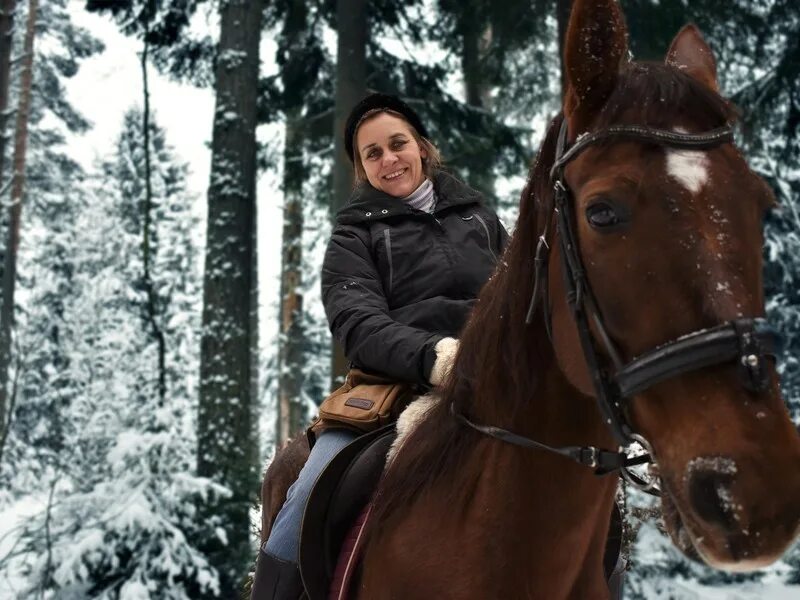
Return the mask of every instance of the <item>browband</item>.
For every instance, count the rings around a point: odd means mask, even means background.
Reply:
[[[699,134],[670,131],[635,125],[620,125],[592,133],[583,134],[578,137],[573,145],[566,150],[556,161],[551,170],[551,178],[556,179],[557,174],[577,155],[591,145],[610,139],[624,138],[645,143],[650,143],[682,149],[706,149],[718,146],[723,143],[733,142],[734,136],[732,127],[728,125]]]

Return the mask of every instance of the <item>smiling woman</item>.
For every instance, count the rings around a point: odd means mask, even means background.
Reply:
[[[380,113],[361,126],[358,134],[359,158],[358,162],[372,187],[396,197],[406,197],[424,181],[422,162],[427,156],[426,150],[421,147],[411,132],[411,127],[403,119],[387,113]]]
[[[421,185],[427,177],[431,177],[440,165],[438,150],[398,113],[394,111],[377,108],[366,112],[359,122],[354,151],[358,153],[358,160],[354,161],[357,185],[366,181],[374,188],[395,197],[401,198],[409,195]]]
[[[337,216],[322,269],[322,296],[331,329],[354,368],[347,382],[368,373],[405,390],[394,409],[382,415],[383,422],[396,419],[400,409],[432,387],[440,386],[447,378],[458,347],[458,338],[480,291],[493,272],[509,238],[495,213],[485,205],[480,194],[441,169],[439,152],[429,140],[422,120],[407,104],[393,96],[372,93],[352,110],[344,132],[346,149],[355,167],[356,184],[350,203]],[[287,493],[283,507],[264,505],[264,523],[272,523],[271,531],[265,526],[261,537],[266,540],[259,555],[252,596],[253,600],[298,598],[303,589],[297,565],[301,518],[314,481],[333,456],[360,433],[327,408],[328,400],[323,405],[325,417],[312,428],[317,440],[297,480]],[[360,406],[369,401],[357,397]]]

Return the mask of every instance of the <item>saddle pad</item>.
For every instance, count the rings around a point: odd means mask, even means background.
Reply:
[[[332,581],[329,593],[328,600],[349,600],[350,594],[350,585],[358,565],[365,528],[371,514],[371,505],[367,505],[360,513],[344,540]]]
[[[301,527],[299,562],[302,579],[310,600],[326,600],[338,561],[339,551],[356,518],[369,502],[383,471],[386,453],[395,435],[394,423],[381,429],[358,437],[339,452],[317,478],[306,506]]]

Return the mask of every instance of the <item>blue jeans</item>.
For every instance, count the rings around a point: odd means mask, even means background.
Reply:
[[[297,563],[299,559],[299,548],[301,523],[306,504],[316,479],[337,453],[357,437],[357,433],[342,429],[333,429],[322,432],[318,437],[308,458],[297,479],[287,492],[287,498],[276,518],[268,539],[261,550],[282,560]]]

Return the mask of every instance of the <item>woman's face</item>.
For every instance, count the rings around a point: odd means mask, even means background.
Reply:
[[[427,155],[426,151],[418,145],[409,125],[405,120],[386,113],[381,113],[361,124],[356,133],[356,145],[358,154],[369,183],[376,189],[395,197],[402,198],[414,192],[425,179],[422,161]]]

